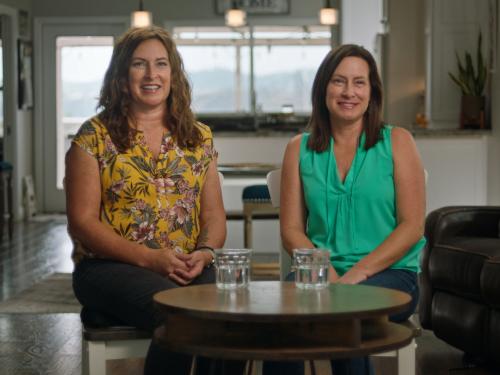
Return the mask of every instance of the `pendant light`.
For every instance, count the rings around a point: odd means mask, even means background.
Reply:
[[[237,3],[236,1],[232,1],[231,4],[231,8],[227,9],[225,13],[225,22],[227,26],[232,27],[240,27],[245,25],[246,23],[246,12],[243,10],[238,8]]]
[[[151,12],[145,11],[144,12],[143,4],[143,0],[140,0],[139,5],[139,10],[137,11],[132,12],[131,17],[131,26],[134,27],[146,27],[151,25],[152,23],[152,16]]]
[[[321,8],[319,12],[319,16],[320,24],[325,25],[336,25],[338,22],[338,10],[332,7],[331,8],[330,0],[326,0],[325,3],[325,7]]]

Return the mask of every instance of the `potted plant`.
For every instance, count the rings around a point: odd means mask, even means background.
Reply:
[[[469,51],[465,53],[464,61],[462,62],[458,54],[456,54],[458,69],[458,75],[448,72],[451,78],[459,87],[462,93],[460,123],[460,128],[484,128],[484,115],[485,99],[483,94],[487,77],[487,69],[486,64],[482,54],[482,35],[480,31],[478,38],[476,57],[476,69],[474,66],[472,57]]]

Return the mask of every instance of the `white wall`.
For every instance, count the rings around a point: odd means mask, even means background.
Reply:
[[[500,78],[498,60],[499,57],[498,52],[500,37],[500,28],[496,37],[497,44],[496,47],[497,64],[496,69],[492,74],[491,78],[492,86],[492,98],[491,102],[495,104],[492,105],[492,134],[489,140],[488,149],[488,177],[487,188],[488,192],[487,199],[488,204],[493,205],[500,205],[500,107],[495,103],[499,103],[500,97]],[[498,8],[497,20],[500,20],[500,7]]]
[[[462,136],[448,137],[422,137],[416,138],[417,146],[421,155],[424,166],[428,173],[427,190],[427,213],[441,207],[452,205],[485,205],[487,200],[488,136],[472,136],[466,137]]]
[[[341,42],[344,44],[357,44],[362,46],[373,54],[376,55],[376,34],[385,32],[382,22],[382,6],[383,0],[342,0],[341,13]]]

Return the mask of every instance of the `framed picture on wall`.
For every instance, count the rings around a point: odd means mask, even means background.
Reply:
[[[32,68],[33,49],[30,41],[19,39],[18,42],[18,105],[19,109],[29,109],[33,107],[33,91]]]
[[[239,9],[245,10],[249,14],[262,15],[290,14],[290,0],[280,0],[264,1],[242,0],[215,0],[215,8],[216,14],[224,14],[225,11],[229,9],[235,4]]]

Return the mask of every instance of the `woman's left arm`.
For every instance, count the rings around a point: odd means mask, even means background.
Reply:
[[[226,238],[226,216],[222,196],[221,185],[217,168],[217,160],[215,157],[210,163],[206,175],[206,179],[201,192],[200,211],[200,231],[197,242],[197,248],[203,250],[204,246],[215,249],[223,246]],[[189,254],[180,254],[180,257],[185,260],[191,268],[188,272],[181,270],[175,270],[180,279],[175,279],[182,284],[187,284],[201,273],[204,267],[208,266],[212,262],[213,256],[212,252],[208,251],[194,251]]]
[[[408,131],[402,128],[393,128],[392,133],[392,143],[394,167],[394,180],[396,195],[397,219],[397,225],[394,231],[375,249],[357,263],[339,279],[339,282],[353,284],[358,283],[387,268],[404,256],[409,249],[421,238],[424,232],[425,212],[425,179],[423,167],[414,139]]]
[[[209,165],[205,183],[202,190],[200,216],[200,232],[197,243],[198,248],[205,246],[213,248],[219,248],[223,246],[226,238],[226,215],[223,203],[221,184],[217,168],[217,160],[214,158]]]

